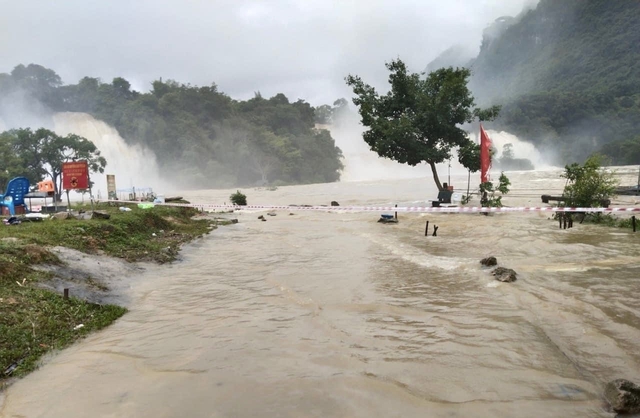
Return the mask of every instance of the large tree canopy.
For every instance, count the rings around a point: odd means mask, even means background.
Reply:
[[[445,68],[432,72],[425,79],[419,73],[409,73],[405,64],[399,59],[386,64],[390,72],[389,81],[391,89],[386,95],[379,95],[373,87],[363,82],[360,77],[351,75],[346,78],[347,84],[351,86],[356,96],[353,101],[359,108],[363,125],[369,128],[362,136],[368,145],[381,156],[414,166],[423,162],[430,164],[437,187],[442,189],[435,165],[451,159],[453,150],[460,147],[469,147],[470,140],[461,125],[477,120],[490,120],[496,117],[499,111],[498,106],[483,110],[475,107],[474,99],[467,85],[471,72],[465,68]]]
[[[0,119],[9,127],[38,127],[55,112],[86,112],[116,128],[121,136],[130,144],[140,144],[154,152],[164,172],[170,174],[173,183],[195,188],[312,183],[338,181],[342,167],[342,153],[329,133],[315,128],[315,109],[303,100],[292,101],[282,93],[266,99],[257,93],[255,97],[244,101],[234,100],[219,90],[215,84],[204,86],[193,86],[170,80],[157,80],[152,83],[150,92],[136,92],[125,78],[117,77],[108,83],[96,78],[84,77],[77,84],[63,85],[54,71],[34,64],[27,66],[18,65],[10,74],[0,74]],[[324,118],[336,118],[343,110],[347,100],[337,101]],[[0,146],[0,154],[7,147]],[[19,110],[16,103],[24,104]]]
[[[107,162],[100,152],[92,142],[75,134],[70,134],[66,136],[60,136],[49,130],[42,128],[35,131],[28,129],[19,129],[4,132],[0,134],[0,163],[4,168],[0,174],[0,182],[4,182],[16,176],[25,176],[33,183],[40,181],[46,177],[50,177],[54,183],[56,197],[60,197],[61,187],[61,172],[63,163],[72,161],[87,160],[90,172],[96,172],[103,173]]]

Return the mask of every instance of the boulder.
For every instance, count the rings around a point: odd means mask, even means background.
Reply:
[[[331,201],[331,206],[340,206],[338,202],[336,201]]]
[[[624,379],[617,379],[610,382],[606,385],[604,394],[606,399],[609,403],[615,412],[623,414],[633,414],[640,413],[640,387],[634,383]]]
[[[71,219],[74,217],[68,212],[60,212],[53,214],[53,219],[57,219],[62,220]]]
[[[104,211],[93,211],[92,215],[92,219],[110,219],[110,214]]]
[[[486,258],[485,258],[480,261],[481,265],[486,266],[496,266],[497,264],[497,260],[495,257],[491,256]]]
[[[496,280],[503,282],[513,282],[517,280],[517,273],[512,269],[501,267],[497,267],[492,273]]]

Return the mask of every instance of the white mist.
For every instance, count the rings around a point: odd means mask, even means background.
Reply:
[[[107,162],[104,174],[92,173],[91,179],[95,184],[93,191],[95,198],[99,192],[102,199],[107,198],[106,174],[115,174],[116,188],[121,189],[136,187],[136,189],[151,188],[157,193],[166,192],[167,186],[163,180],[153,152],[138,145],[128,145],[115,128],[102,121],[96,119],[87,113],[66,112],[53,115],[54,131],[59,135],[76,134],[93,142]]]

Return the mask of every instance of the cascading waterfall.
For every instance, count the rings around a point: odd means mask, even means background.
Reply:
[[[342,151],[344,156],[343,163],[345,167],[341,177],[341,181],[368,181],[406,179],[432,176],[430,166],[423,164],[413,167],[380,157],[373,151],[369,147],[362,138],[364,128],[356,123],[346,122],[339,125],[316,125],[316,128],[329,130],[337,145]],[[555,168],[546,163],[544,158],[534,145],[521,140],[516,136],[504,131],[494,131],[488,130],[489,134],[497,151],[495,158],[500,158],[503,146],[508,143],[513,144],[514,158],[527,158],[533,163],[536,169],[546,169]],[[449,171],[453,174],[462,174],[468,172],[457,160],[455,152],[450,163],[438,164],[438,170],[441,181],[446,181]]]
[[[107,198],[106,174],[115,174],[116,188],[121,189],[127,189],[133,187],[137,189],[148,188],[153,188],[154,192],[166,192],[168,185],[162,178],[154,152],[139,145],[129,145],[119,134],[116,129],[104,122],[96,119],[87,113],[66,112],[53,115],[54,131],[60,135],[66,135],[71,133],[79,135],[93,142],[107,162],[104,174],[92,174],[91,180],[95,183],[93,192],[96,197],[99,193],[102,199]]]

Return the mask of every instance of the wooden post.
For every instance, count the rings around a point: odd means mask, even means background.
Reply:
[[[69,189],[66,189],[67,202],[68,202],[67,212],[70,212],[71,211],[71,207],[69,193]]]
[[[64,299],[68,299],[69,297],[69,288],[64,288]]]
[[[429,225],[429,221],[426,221],[425,234],[425,236],[428,236]]]
[[[562,229],[562,220],[563,214],[559,212],[558,214],[559,224],[559,229]]]
[[[437,231],[439,227],[435,225],[434,226],[433,236],[437,236]]]
[[[397,220],[398,219],[397,210],[395,213],[395,219]],[[397,208],[397,204],[395,204],[396,209]]]
[[[568,227],[571,229],[573,226],[573,219],[572,214],[569,214],[568,219],[569,217],[568,221],[569,223]]]
[[[634,234],[636,231],[636,217],[635,215],[631,217],[632,221],[632,227]]]
[[[566,214],[563,213],[563,229],[567,230],[567,218]]]

